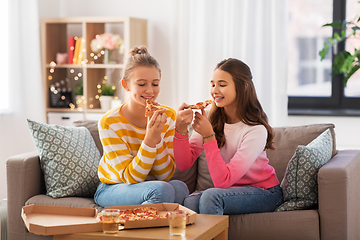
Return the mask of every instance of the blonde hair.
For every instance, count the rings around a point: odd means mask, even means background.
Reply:
[[[161,78],[161,70],[159,65],[156,59],[150,55],[146,47],[144,46],[140,46],[138,47],[134,47],[134,48],[130,50],[129,55],[130,55],[125,65],[122,78],[127,81],[129,80],[133,72],[134,68],[140,66],[155,67],[159,72]]]

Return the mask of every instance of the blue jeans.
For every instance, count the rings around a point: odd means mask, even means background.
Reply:
[[[282,191],[279,185],[268,189],[264,189],[257,187],[248,186],[240,187],[231,187],[226,189],[216,188],[210,188],[204,191],[197,191],[186,197],[184,201],[184,206],[193,210],[201,214],[214,214],[219,215],[242,214],[266,212],[272,212],[283,203]]]
[[[95,194],[94,199],[97,204],[102,207],[111,206],[136,205],[141,204],[164,203],[162,202],[174,203],[178,203],[182,205],[185,197],[190,194],[187,186],[184,182],[177,180],[172,180],[168,182],[160,181],[147,181],[139,183],[133,184],[127,184],[123,183],[117,184],[106,184],[100,183]]]

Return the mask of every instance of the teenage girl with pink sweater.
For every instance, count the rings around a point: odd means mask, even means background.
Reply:
[[[208,168],[215,187],[201,192],[195,192],[185,198],[184,205],[189,208],[202,214],[241,214],[274,211],[282,202],[282,192],[274,168],[268,164],[269,160],[266,155],[265,149],[274,149],[273,144],[274,132],[269,123],[266,115],[258,101],[249,67],[244,63],[237,59],[230,58],[222,61],[216,66],[211,79],[211,95],[214,101],[208,116],[204,110],[194,113],[185,103],[180,106],[175,124],[174,151],[176,165],[180,172],[191,167],[201,153],[205,150]],[[190,139],[188,135],[187,126],[192,123],[194,131]]]

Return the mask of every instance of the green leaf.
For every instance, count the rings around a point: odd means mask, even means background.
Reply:
[[[350,56],[351,58],[351,54],[349,52],[345,51],[341,52],[339,52],[339,54],[335,56],[333,64],[333,74],[344,74],[348,72],[346,70],[348,67],[349,62],[345,60]]]
[[[115,91],[116,89],[115,85],[108,85],[106,84],[102,86],[101,89],[101,95],[104,96],[114,96]]]
[[[353,66],[349,72],[344,78],[344,86],[346,87],[348,81],[354,73],[360,69],[360,65],[357,65]]]
[[[328,51],[329,50],[325,48],[323,49],[319,52],[319,56],[320,55],[322,61],[324,59],[326,54],[327,54]]]
[[[345,30],[342,30],[341,32],[341,36],[342,38],[346,38],[346,34]]]
[[[355,72],[359,71],[360,67],[360,49],[354,49],[354,55],[346,51],[341,51],[337,53],[334,57],[333,61],[332,74],[342,74],[344,77],[344,81],[345,87],[348,80]],[[330,45],[333,46],[339,43],[339,42],[346,41],[349,37],[353,36],[356,38],[360,30],[360,26],[356,23],[360,23],[360,17],[356,17],[353,21],[347,22],[346,20],[342,21],[337,21],[325,24],[321,27],[331,27],[338,30],[334,32],[332,37],[328,38]],[[328,44],[324,44],[323,49],[319,53],[322,61],[325,57],[325,55],[329,52],[330,48]],[[349,36],[346,36],[348,30],[349,32]],[[360,3],[360,1],[357,2]]]
[[[324,47],[319,53],[320,57],[321,55],[321,60],[323,60],[328,52],[330,48],[328,44],[326,43],[324,43]]]
[[[322,27],[330,26],[336,28],[341,28],[342,26],[342,22],[340,21],[335,21],[335,22],[324,24]]]
[[[333,67],[333,74],[343,74],[344,76],[344,82],[345,86],[350,77],[357,71],[358,71],[360,67],[359,62],[360,50],[356,49],[355,50],[353,55],[348,52],[345,51],[341,52],[335,57]]]
[[[354,55],[358,56],[357,57],[357,63],[359,63],[360,57],[360,49],[356,49],[355,47],[354,51]]]
[[[338,33],[336,31],[334,34],[334,38],[340,42],[342,39]]]

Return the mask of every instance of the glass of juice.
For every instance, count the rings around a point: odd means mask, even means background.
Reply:
[[[170,235],[173,236],[185,236],[186,226],[186,211],[180,210],[175,211],[169,212],[169,225]]]
[[[104,209],[102,212],[103,231],[103,233],[112,233],[110,234],[117,233],[119,230],[119,224],[120,210],[118,209]]]

